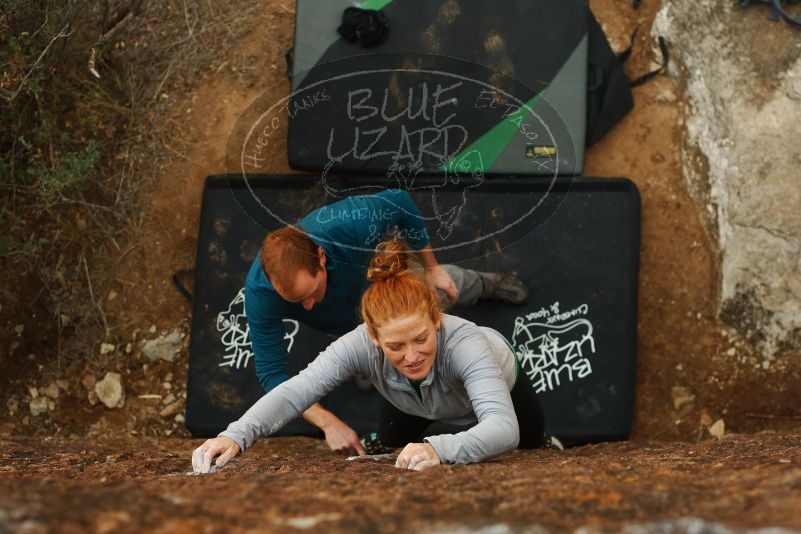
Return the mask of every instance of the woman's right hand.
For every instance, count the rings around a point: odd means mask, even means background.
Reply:
[[[240,452],[240,448],[235,441],[227,437],[219,437],[210,439],[205,442],[193,452],[192,459],[192,464],[194,473],[209,473],[211,468],[211,462],[217,457],[215,464],[218,467],[222,467],[232,458]]]
[[[431,444],[427,443],[409,443],[402,451],[397,458],[395,467],[405,469],[421,471],[437,465],[441,465],[441,459]]]

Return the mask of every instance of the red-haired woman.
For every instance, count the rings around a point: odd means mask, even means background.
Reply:
[[[420,470],[441,463],[477,463],[515,448],[537,448],[544,443],[542,410],[533,388],[523,380],[518,380],[519,368],[516,357],[505,339],[496,331],[441,312],[440,302],[410,264],[408,249],[397,240],[380,244],[368,270],[368,277],[372,284],[363,294],[361,302],[363,324],[331,344],[303,371],[266,394],[216,438],[207,441],[192,454],[195,472],[208,472],[214,459],[219,467],[260,438],[275,432],[344,381],[354,376],[368,379],[386,399],[378,432],[381,441],[385,446],[405,447],[398,457],[396,467]],[[476,424],[463,432],[423,437],[426,429],[435,420]]]

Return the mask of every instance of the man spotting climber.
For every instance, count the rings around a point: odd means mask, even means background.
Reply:
[[[250,269],[245,284],[245,306],[257,377],[266,392],[287,380],[287,353],[284,343],[283,318],[292,318],[319,331],[339,336],[355,328],[360,322],[358,306],[363,292],[369,285],[366,272],[376,244],[392,230],[417,251],[427,285],[439,295],[445,307],[453,304],[470,305],[482,299],[493,299],[511,303],[522,303],[527,297],[526,287],[514,276],[479,272],[452,265],[440,265],[435,258],[422,216],[407,192],[400,190],[386,190],[376,194],[350,197],[312,211],[295,225],[282,228],[268,235]],[[335,415],[317,403],[303,413],[303,419],[321,429],[331,450],[350,454],[365,454],[364,449],[356,433]]]

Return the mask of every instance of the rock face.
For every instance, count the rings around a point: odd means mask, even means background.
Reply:
[[[683,156],[683,173],[687,187],[703,217],[711,237],[717,245],[721,264],[718,311],[720,319],[750,339],[768,360],[786,353],[801,353],[801,141],[801,41],[795,28],[767,20],[768,8],[754,7],[743,10],[726,0],[699,3],[694,0],[665,0],[651,31],[666,38],[671,54],[671,74],[686,88],[687,102]]]
[[[124,406],[124,389],[122,383],[122,376],[118,373],[112,372],[108,372],[102,380],[94,384],[94,391],[100,401],[108,408],[118,408]]]
[[[167,334],[159,337],[155,339],[144,342],[141,349],[143,354],[151,361],[157,361],[162,360],[174,362],[181,349],[183,344],[182,336],[179,329],[175,329]]]

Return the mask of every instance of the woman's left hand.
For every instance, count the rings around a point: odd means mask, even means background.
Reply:
[[[421,471],[433,466],[440,465],[441,461],[434,448],[428,443],[409,443],[398,456],[395,467],[405,469]]]

